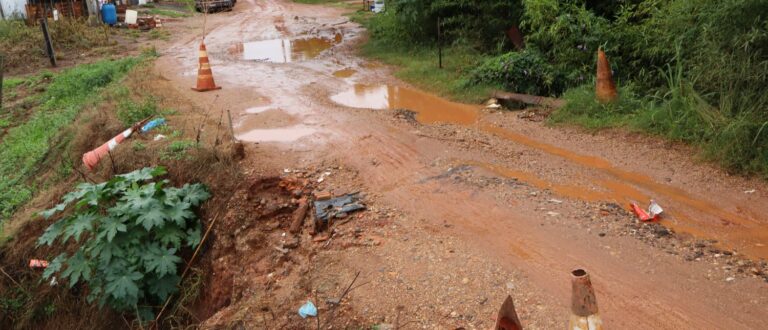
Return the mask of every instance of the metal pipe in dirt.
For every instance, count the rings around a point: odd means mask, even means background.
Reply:
[[[571,272],[572,291],[571,308],[571,312],[568,329],[575,330],[602,330],[602,321],[598,313],[598,308],[594,290],[591,283],[589,275],[584,269],[576,269]]]

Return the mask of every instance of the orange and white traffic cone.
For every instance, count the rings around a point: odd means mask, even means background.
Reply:
[[[129,128],[123,132],[113,138],[99,147],[84,154],[82,158],[83,163],[87,167],[89,171],[93,171],[93,170],[103,157],[107,155],[111,150],[115,149],[117,145],[121,143],[129,137],[133,132],[134,128]]]
[[[199,62],[197,82],[197,86],[192,88],[194,91],[202,92],[221,89],[221,87],[216,86],[214,80],[205,44],[201,42],[199,53]]]
[[[618,97],[617,89],[612,76],[612,70],[606,55],[602,49],[598,50],[597,68],[596,97],[600,103],[608,103],[616,101]]]
[[[602,321],[598,313],[598,308],[594,290],[591,283],[589,275],[584,269],[577,269],[571,272],[572,288],[571,314],[568,329],[577,330],[602,330]]]
[[[499,311],[496,321],[496,325],[493,330],[522,330],[523,328],[520,321],[518,316],[515,310],[514,303],[512,297],[508,295]]]

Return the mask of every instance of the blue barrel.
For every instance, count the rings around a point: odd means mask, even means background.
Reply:
[[[114,4],[109,4],[109,3],[103,5],[101,11],[103,22],[110,25],[113,25],[117,23],[117,17],[116,8]]]

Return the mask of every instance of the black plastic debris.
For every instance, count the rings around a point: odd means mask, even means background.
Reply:
[[[315,212],[315,221],[325,226],[331,218],[343,218],[347,216],[351,213],[359,210],[363,210],[367,207],[360,202],[361,197],[359,193],[354,193],[326,200],[316,201],[314,202]]]

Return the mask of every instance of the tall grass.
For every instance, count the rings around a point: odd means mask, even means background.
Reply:
[[[6,54],[6,67],[13,68],[24,65],[28,65],[32,62],[46,60],[47,56],[44,49],[44,41],[39,25],[27,26],[23,20],[0,20],[0,51]],[[49,30],[54,47],[58,51],[82,51],[89,50],[95,47],[107,46],[113,44],[103,28],[89,26],[84,19],[74,19],[63,17],[55,22],[49,22]]]
[[[745,103],[737,91],[721,93],[721,99],[717,106],[712,105],[694,88],[696,79],[686,77],[684,66],[678,62],[674,65],[670,65],[659,74],[664,77],[667,83],[666,88],[651,96],[638,96],[631,86],[620,88],[620,101],[603,105],[595,100],[593,83],[567,91],[564,96],[567,102],[566,106],[555,112],[550,118],[550,123],[574,123],[590,129],[598,129],[610,127],[625,127],[697,146],[705,158],[718,162],[726,168],[735,172],[760,175],[768,179],[768,120],[766,112],[766,96],[755,95],[754,102]]]
[[[98,100],[99,91],[120,78],[140,61],[141,57],[129,57],[115,61],[102,61],[73,68],[56,75],[40,98],[40,106],[27,122],[10,129],[0,145],[0,220],[7,218],[21,205],[31,198],[35,188],[30,179],[37,173],[39,163],[45,159],[58,135],[60,129],[72,123],[82,108]]]

